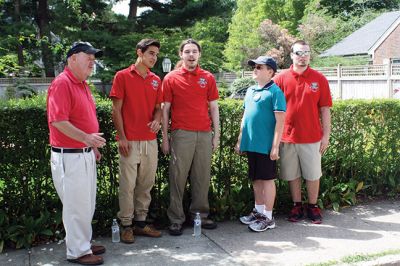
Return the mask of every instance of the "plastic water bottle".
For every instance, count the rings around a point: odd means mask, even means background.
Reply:
[[[113,243],[117,243],[120,242],[120,233],[119,226],[116,219],[113,219],[113,223],[111,228],[112,230],[112,241]]]
[[[200,237],[201,235],[201,219],[200,214],[201,213],[197,212],[194,220],[194,236],[196,237]]]

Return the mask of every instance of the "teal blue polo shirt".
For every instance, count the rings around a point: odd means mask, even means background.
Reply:
[[[260,89],[257,85],[251,86],[247,91],[244,101],[244,110],[242,136],[240,147],[241,152],[247,151],[265,154],[269,154],[271,150],[272,146],[276,121],[274,112],[286,112],[286,102],[284,94],[278,86],[272,81]]]

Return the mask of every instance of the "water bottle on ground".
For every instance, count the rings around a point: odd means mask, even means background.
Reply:
[[[120,231],[119,226],[116,220],[117,219],[113,219],[112,228],[111,226],[112,230],[112,241],[113,243],[117,243],[120,242]]]
[[[201,219],[200,214],[201,213],[197,212],[194,220],[194,236],[196,237],[200,237],[201,235]]]

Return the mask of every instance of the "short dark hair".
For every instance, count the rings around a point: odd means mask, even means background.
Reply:
[[[142,40],[138,42],[136,46],[136,50],[140,50],[139,49],[144,53],[150,46],[154,46],[160,49],[160,42],[158,40],[154,39],[142,39]]]
[[[271,67],[267,65],[266,66],[267,71],[268,70],[272,70],[273,72],[272,78],[273,77],[274,77],[276,73],[276,70]]]
[[[184,46],[188,44],[195,44],[197,47],[199,51],[200,52],[201,52],[201,48],[200,44],[196,41],[190,38],[189,39],[182,41],[180,45],[179,51],[182,52],[183,52]]]
[[[291,50],[293,53],[293,49],[296,44],[305,45],[309,46],[309,45],[306,41],[302,40],[298,40],[294,42],[291,46]]]

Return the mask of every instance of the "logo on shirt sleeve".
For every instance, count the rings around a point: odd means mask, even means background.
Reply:
[[[318,82],[312,82],[310,85],[310,90],[314,92],[317,92],[318,88],[319,90],[319,86]]]
[[[205,78],[200,78],[198,82],[198,84],[199,84],[201,88],[205,88],[207,84],[207,82]]]
[[[156,80],[152,80],[151,84],[154,90],[158,90],[159,84],[160,83]]]

